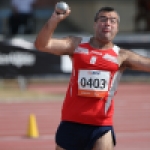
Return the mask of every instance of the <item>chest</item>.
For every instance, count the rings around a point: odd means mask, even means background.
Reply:
[[[103,70],[114,71],[118,69],[118,65],[117,54],[116,54],[111,50],[103,52],[105,51],[86,50],[88,51],[77,52],[74,54],[73,63],[75,68],[82,69],[88,69]]]

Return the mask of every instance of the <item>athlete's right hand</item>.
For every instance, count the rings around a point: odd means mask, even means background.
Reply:
[[[58,14],[55,10],[53,13],[51,17],[51,19],[57,22],[59,22],[63,20],[68,17],[71,12],[72,11],[68,8],[64,14]]]

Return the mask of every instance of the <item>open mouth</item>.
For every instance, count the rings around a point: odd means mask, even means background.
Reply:
[[[104,29],[101,31],[106,32],[110,32],[110,29]]]

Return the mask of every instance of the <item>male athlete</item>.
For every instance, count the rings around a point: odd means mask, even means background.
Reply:
[[[126,68],[143,71],[150,72],[150,58],[144,57],[125,49],[123,49],[115,45],[112,41],[116,35],[118,31],[120,19],[119,15],[114,8],[110,7],[102,7],[96,14],[94,20],[94,35],[89,38],[75,37],[71,36],[64,38],[52,38],[53,34],[59,22],[66,18],[72,10],[68,9],[65,14],[58,14],[54,11],[51,17],[48,21],[43,27],[37,36],[35,43],[36,48],[41,51],[50,53],[56,55],[68,55],[72,61],[72,72],[70,82],[63,105],[62,110],[61,121],[56,134],[56,150],[113,150],[116,143],[115,138],[113,127],[113,120],[114,102],[113,98],[116,92],[117,85],[119,81],[121,75]]]

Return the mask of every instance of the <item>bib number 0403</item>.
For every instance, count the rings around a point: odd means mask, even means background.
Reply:
[[[82,88],[87,87],[91,88],[95,88],[98,89],[96,88],[103,89],[104,89],[106,85],[106,80],[104,79],[93,79],[91,78],[87,79],[83,77],[82,79],[81,77],[80,83]]]

